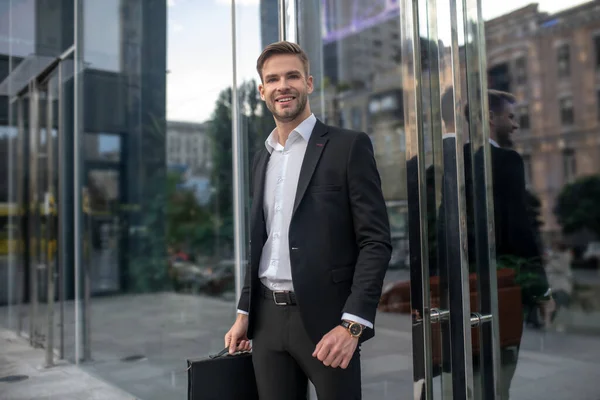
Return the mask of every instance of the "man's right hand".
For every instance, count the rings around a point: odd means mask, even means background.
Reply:
[[[232,354],[239,351],[248,351],[251,349],[250,342],[247,336],[248,324],[248,316],[243,314],[238,314],[235,322],[231,328],[226,334],[224,338],[225,346],[229,348],[229,353]]]

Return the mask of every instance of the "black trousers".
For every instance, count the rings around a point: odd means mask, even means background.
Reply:
[[[277,306],[273,299],[263,296],[256,310],[253,344],[253,361],[260,400],[306,400],[309,378],[315,387],[319,400],[361,400],[361,375],[359,350],[356,351],[347,369],[326,367],[322,362],[312,356],[316,344],[311,341],[305,329],[297,306]]]

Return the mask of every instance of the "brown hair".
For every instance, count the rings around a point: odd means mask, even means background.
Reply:
[[[280,41],[268,45],[262,52],[257,61],[257,71],[262,81],[263,79],[262,72],[264,64],[269,58],[275,55],[284,55],[288,54],[297,55],[303,64],[306,77],[308,77],[309,71],[309,62],[308,57],[299,45],[295,43],[286,41]]]
[[[501,113],[504,109],[505,103],[514,104],[518,101],[512,93],[492,89],[488,89],[488,106],[489,110],[497,114]],[[465,116],[468,121],[469,118],[469,108],[468,103],[465,107]]]
[[[504,109],[505,103],[513,104],[516,103],[516,97],[512,94],[507,92],[490,89],[488,91],[488,96],[489,110],[497,114],[502,112]]]

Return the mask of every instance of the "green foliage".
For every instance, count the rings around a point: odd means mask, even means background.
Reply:
[[[556,216],[565,234],[574,233],[583,229],[587,229],[600,238],[600,175],[583,177],[570,184],[565,185],[558,197],[556,206],[554,210]]]
[[[180,243],[185,238],[189,239],[188,243],[195,253],[222,258],[232,257],[234,235],[233,206],[232,123],[232,89],[228,88],[220,92],[208,129],[212,159],[212,170],[210,178],[210,185],[213,189],[209,203],[206,207],[193,206],[192,194],[186,195],[178,194],[174,203],[169,205],[169,224],[168,235],[170,243]],[[248,180],[253,154],[264,146],[264,141],[274,127],[274,122],[272,116],[260,98],[256,82],[252,80],[241,84],[238,90],[240,105],[239,125],[243,133],[243,152],[246,174],[243,178],[245,198],[248,198]]]
[[[141,150],[143,154],[143,168],[138,176],[139,190],[134,201],[139,204],[139,210],[131,210],[128,216],[128,225],[125,229],[135,228],[133,232],[128,232],[127,252],[124,256],[128,258],[128,290],[135,292],[152,292],[170,289],[168,274],[166,250],[165,219],[165,206],[167,202],[165,161],[166,129],[166,121],[163,113],[161,118],[150,113],[144,116],[142,130],[145,139],[141,141]]]
[[[538,267],[539,269],[542,260],[538,258],[527,259],[510,255],[502,255],[497,258],[497,269],[509,268],[515,270],[515,281],[517,285],[521,287],[524,304],[535,304],[536,298],[543,294],[546,289],[545,281],[539,273],[535,272]]]
[[[164,208],[167,201],[167,195],[164,189],[165,175],[164,167],[153,172],[153,179],[143,186],[144,193],[142,199],[142,212],[130,216],[135,220],[139,219],[141,228],[133,233],[129,233],[127,258],[129,258],[129,266],[128,271],[130,278],[128,291],[142,293],[169,290],[170,282],[167,275],[168,271],[166,257],[165,228],[164,222],[165,218]]]
[[[192,190],[180,189],[177,188],[178,184],[182,183],[182,176],[175,172],[169,172],[167,179],[167,188],[168,200],[166,208],[166,212],[167,226],[166,225],[168,245],[176,248],[181,247],[187,248],[203,254],[209,254],[214,247],[214,228],[215,222],[212,215],[207,207],[199,204]]]

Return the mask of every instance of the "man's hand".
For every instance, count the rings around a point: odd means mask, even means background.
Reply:
[[[341,367],[342,369],[346,369],[355,352],[358,342],[358,338],[354,338],[348,331],[347,329],[341,326],[337,326],[323,337],[319,343],[318,343],[312,356],[318,358],[325,366],[329,366],[333,368]]]
[[[544,301],[542,301],[538,303],[545,327],[549,327],[551,323],[551,320],[552,314],[556,309],[556,304],[553,298]]]
[[[250,342],[247,336],[248,324],[248,316],[243,314],[238,314],[235,322],[231,328],[226,334],[224,338],[225,346],[229,348],[229,353],[232,354],[239,351],[248,351],[251,349]]]

